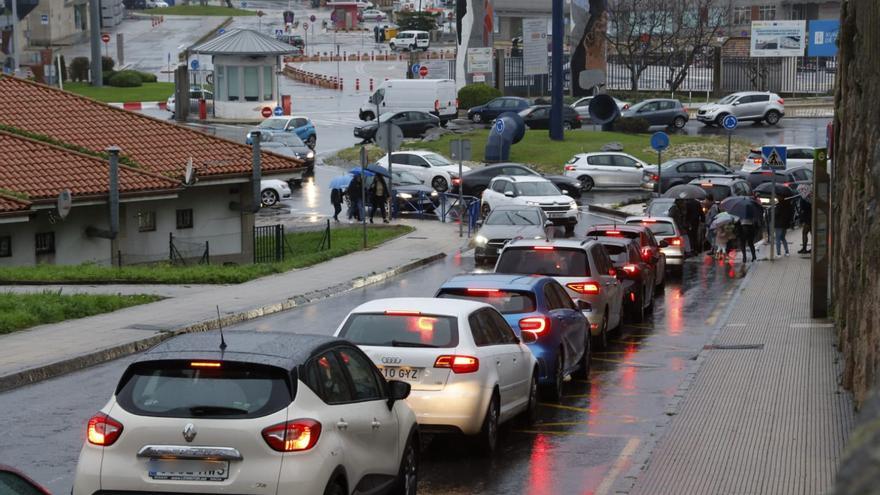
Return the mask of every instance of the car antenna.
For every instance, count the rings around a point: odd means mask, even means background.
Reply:
[[[216,307],[218,319],[218,324],[220,332],[221,342],[219,347],[221,351],[225,351],[227,347],[227,345],[224,338],[223,331],[222,321],[220,316],[219,305],[216,306]]]

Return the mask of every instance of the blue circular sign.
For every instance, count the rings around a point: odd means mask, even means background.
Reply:
[[[197,59],[193,59],[190,65],[192,70],[198,70],[199,66],[199,62]]]
[[[276,106],[273,112],[275,116],[282,116],[283,114],[283,110],[281,106]]]
[[[503,119],[499,118],[497,120],[496,118],[494,125],[494,129],[497,134],[503,134],[505,128],[505,124]]]
[[[221,35],[225,33],[227,31],[223,28],[219,28],[218,31],[218,35]]]
[[[420,64],[413,64],[411,70],[411,71],[413,74],[414,75],[419,75],[419,71],[421,67]]]
[[[654,150],[658,151],[662,151],[666,149],[670,145],[669,137],[666,133],[661,131],[653,134],[651,138],[651,146]]]
[[[736,116],[732,115],[726,115],[722,120],[722,126],[728,130],[732,130],[736,128],[738,124],[738,120]]]

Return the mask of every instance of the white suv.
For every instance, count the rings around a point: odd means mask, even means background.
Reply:
[[[580,217],[580,213],[577,203],[569,196],[562,194],[552,182],[540,176],[497,176],[490,181],[489,186],[482,192],[481,218],[487,218],[492,209],[501,206],[513,205],[524,206],[537,206],[541,208],[553,224],[565,226],[565,235],[571,236]]]
[[[277,493],[350,494],[366,482],[373,488],[411,495],[416,493],[419,440],[415,416],[405,402],[411,385],[398,381],[387,381],[366,355],[352,343],[326,336],[273,332],[226,332],[224,351],[218,332],[188,334],[168,341],[139,356],[125,371],[110,401],[88,421],[86,438],[77,467],[72,495],[92,495],[96,493],[245,493],[273,495]]]
[[[412,51],[418,49],[426,51],[430,45],[430,34],[426,31],[411,30],[409,31],[402,31],[389,41],[389,46],[391,50],[408,50]]]
[[[697,120],[707,125],[721,125],[725,115],[735,115],[739,121],[750,121],[759,122],[763,121],[771,125],[776,125],[784,115],[784,99],[776,94],[768,92],[742,92],[729,95],[716,102],[701,106],[697,114]]]

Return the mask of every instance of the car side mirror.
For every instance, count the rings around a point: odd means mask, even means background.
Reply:
[[[390,380],[388,383],[388,406],[390,410],[393,406],[394,402],[406,399],[410,395],[411,385],[408,383],[396,380]]]
[[[562,190],[564,191],[561,191],[564,195],[571,196],[571,191],[567,190]]]
[[[665,248],[669,247],[669,243],[665,240],[660,240],[658,244],[660,248]]]
[[[737,102],[733,102],[732,105],[733,106],[737,106],[741,103],[738,101]]]
[[[514,192],[512,191],[505,191],[504,194],[504,196],[511,198],[515,197],[516,196]]]
[[[528,331],[525,331],[521,332],[521,342],[525,344],[529,344],[533,343],[537,341],[537,335],[533,332]]]

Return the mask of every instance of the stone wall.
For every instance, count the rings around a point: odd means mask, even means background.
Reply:
[[[840,330],[840,347],[846,363],[842,384],[852,390],[857,406],[861,405],[871,387],[880,385],[880,248],[880,134],[880,65],[875,57],[880,53],[880,3],[876,0],[847,0],[842,3],[838,78],[839,82],[835,97],[836,108],[832,176],[833,189],[832,240],[832,277],[835,316]]]

